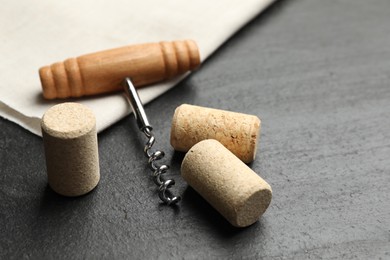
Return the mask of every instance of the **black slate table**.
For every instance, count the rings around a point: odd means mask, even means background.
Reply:
[[[183,200],[178,207],[168,207],[160,204],[142,150],[145,140],[138,130],[133,117],[129,116],[98,135],[101,176],[100,185],[90,194],[77,198],[66,198],[55,194],[47,185],[42,140],[9,121],[0,118],[0,259],[7,259],[214,259],[390,259],[390,0],[346,0],[342,1],[298,0],[278,2],[246,26],[225,44],[192,75],[173,89],[146,106],[146,111],[154,127],[157,140],[156,147],[166,151],[165,161],[172,166],[169,176],[176,179],[175,191],[183,195]],[[184,154],[174,152],[169,143],[170,123],[175,107],[186,103],[258,115],[262,120],[262,131],[257,159],[249,166],[270,183],[273,189],[273,200],[265,215],[255,225],[242,229],[233,228],[193,190],[186,185],[180,176],[180,164]]]

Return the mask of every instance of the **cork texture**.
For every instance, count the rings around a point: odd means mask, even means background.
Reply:
[[[211,139],[217,140],[245,163],[251,162],[255,159],[258,140],[260,136],[261,121],[257,116],[227,111],[184,104],[176,108],[172,121],[170,140],[172,147],[176,150],[186,152],[194,145],[202,140]]]
[[[244,163],[217,141],[212,139],[199,142],[189,150],[184,159],[181,168],[181,174],[184,180],[207,201],[234,226],[239,227],[245,227],[250,225],[257,221],[266,210],[271,202],[272,192],[270,185],[253,171]]]
[[[42,134],[44,143],[48,181],[51,188],[58,193],[65,196],[79,196],[87,193],[94,189],[98,183],[100,178],[96,124],[96,120],[92,111],[83,105],[75,103],[63,103],[50,108],[44,115],[41,122]]]

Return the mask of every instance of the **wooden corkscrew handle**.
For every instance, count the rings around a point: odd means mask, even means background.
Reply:
[[[180,41],[153,43],[134,45],[98,52],[68,59],[63,62],[58,62],[51,65],[40,68],[39,72],[44,98],[49,99],[76,97],[106,93],[122,90],[121,83],[125,77],[130,77],[134,85],[138,87],[165,80],[194,69],[198,67],[200,63],[200,57],[198,48],[195,42],[191,40]]]

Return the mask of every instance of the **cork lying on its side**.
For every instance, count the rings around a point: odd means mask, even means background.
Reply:
[[[245,227],[250,225],[257,221],[266,210],[271,202],[272,192],[270,185],[259,176],[220,143],[215,140],[205,140],[198,143],[189,150],[182,163],[181,170],[181,174],[185,181],[206,200],[234,226],[239,227]]]
[[[51,108],[44,114],[41,123],[45,152],[48,180],[50,187],[59,194],[67,196],[77,196],[85,194],[89,192],[96,187],[100,179],[97,138],[96,125],[95,117],[92,111],[83,105],[75,103],[62,103]]]
[[[260,134],[260,119],[256,116],[233,112],[203,107],[184,104],[176,108],[173,118],[172,123],[170,140],[171,144],[175,150],[186,152],[194,145],[199,142],[206,139],[216,139],[221,143],[245,163],[249,163],[255,159],[258,141]]]

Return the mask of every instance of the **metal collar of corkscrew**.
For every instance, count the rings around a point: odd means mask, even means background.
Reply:
[[[169,170],[169,166],[163,164],[158,166],[157,161],[164,157],[164,152],[159,150],[152,152],[151,149],[155,142],[155,138],[152,132],[153,128],[150,124],[138,94],[134,86],[129,78],[125,78],[122,83],[125,91],[125,94],[130,105],[136,120],[139,130],[144,133],[148,140],[145,145],[144,149],[144,153],[148,160],[148,165],[152,172],[153,180],[158,187],[158,194],[160,198],[165,204],[169,205],[173,205],[177,203],[181,200],[181,196],[174,196],[169,189],[176,183],[173,179],[166,179],[162,176]]]

